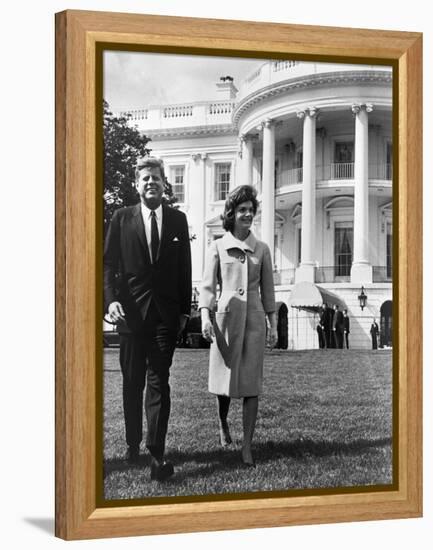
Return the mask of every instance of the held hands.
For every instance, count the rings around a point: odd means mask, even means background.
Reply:
[[[108,313],[110,318],[113,323],[118,323],[119,321],[123,321],[125,318],[125,314],[122,305],[118,302],[113,302],[109,305],[108,309]]]

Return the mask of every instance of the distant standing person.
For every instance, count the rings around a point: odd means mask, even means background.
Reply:
[[[327,348],[326,343],[325,323],[326,311],[325,306],[322,306],[318,324],[317,325],[318,341],[320,350],[321,349]]]
[[[343,315],[341,311],[340,312],[339,307],[336,303],[334,306],[334,314],[332,322],[332,326],[333,336],[335,344],[335,348],[342,349],[343,347]]]
[[[376,319],[373,319],[373,322],[370,329],[370,332],[372,340],[372,349],[375,350],[376,350],[378,346],[377,343],[377,337],[379,333],[379,327],[377,323],[376,324]]]
[[[344,344],[347,350],[348,348],[349,350],[349,341],[350,325],[350,321],[347,310],[348,309],[344,309],[343,314],[343,328]]]

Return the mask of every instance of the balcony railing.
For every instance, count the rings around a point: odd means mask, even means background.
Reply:
[[[341,265],[339,266],[323,266],[315,268],[315,283],[335,283],[350,282],[350,266],[346,265]],[[291,284],[295,284],[295,268],[288,268],[286,269],[274,270],[273,276],[275,285]],[[392,266],[373,266],[373,283],[388,282],[392,282]]]
[[[323,266],[315,268],[315,282],[320,283],[350,282],[350,269],[347,268],[347,266]]]
[[[392,180],[392,164],[388,163],[384,164],[379,164],[369,165],[369,179],[386,180]]]
[[[354,163],[332,163],[327,165],[320,165],[316,166],[316,181],[345,180],[354,180]],[[303,180],[303,167],[291,169],[278,174],[276,186],[278,188],[284,187],[290,185],[302,184]],[[369,180],[383,180],[392,181],[392,165],[387,163],[381,164],[369,165]]]
[[[303,177],[303,169],[302,167],[300,168],[296,168],[292,169],[287,172],[286,184],[290,185],[302,183]]]
[[[276,285],[289,284],[294,284],[295,280],[295,269],[293,268],[286,268],[288,269],[275,270],[273,276],[274,274],[274,284]]]
[[[354,162],[345,162],[343,163],[331,163],[330,168],[330,177],[325,179],[354,179]]]
[[[148,130],[155,131],[163,129],[182,127],[201,126],[222,124],[229,125],[232,123],[232,113],[234,109],[235,102],[231,100],[199,102],[180,104],[174,104],[158,106],[150,106],[145,109],[141,109],[117,112],[118,115],[127,116],[131,124],[144,131]]]
[[[392,280],[392,266],[373,266],[373,282],[391,282]]]

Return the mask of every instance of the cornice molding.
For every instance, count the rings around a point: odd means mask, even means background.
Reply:
[[[235,127],[237,127],[240,119],[243,114],[253,106],[268,99],[288,92],[288,91],[312,87],[317,88],[332,85],[350,84],[354,83],[359,84],[371,84],[372,82],[382,84],[388,84],[392,83],[392,73],[388,72],[369,70],[363,71],[354,71],[325,73],[309,75],[283,81],[279,83],[273,84],[254,92],[245,98],[234,108],[233,115],[233,122]]]
[[[173,139],[185,137],[191,137],[223,135],[232,135],[237,136],[237,131],[232,124],[223,124],[221,125],[203,125],[199,126],[183,127],[152,130],[143,130],[144,134],[153,140],[166,139]]]

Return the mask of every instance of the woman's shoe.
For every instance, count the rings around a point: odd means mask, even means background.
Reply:
[[[251,451],[246,451],[243,447],[241,451],[241,456],[242,462],[245,466],[250,467],[255,467],[256,465],[251,453]]]
[[[232,444],[232,439],[229,430],[228,426],[224,427],[226,428],[220,427],[219,433],[220,443],[223,448],[227,447]]]

